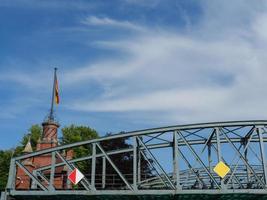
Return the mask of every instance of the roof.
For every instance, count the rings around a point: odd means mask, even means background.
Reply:
[[[30,141],[30,137],[23,151],[21,152],[26,153],[32,153],[33,151],[32,146]]]

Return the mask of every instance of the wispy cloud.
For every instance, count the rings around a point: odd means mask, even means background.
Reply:
[[[263,106],[267,108],[265,87],[267,83],[266,76],[267,68],[265,67],[267,60],[263,52],[267,50],[264,44],[267,32],[264,27],[265,22],[263,12],[267,12],[267,10],[260,11],[257,7],[252,7],[248,14],[252,19],[240,15],[238,21],[227,21],[219,16],[212,19],[204,17],[200,23],[190,28],[188,34],[167,30],[153,29],[137,36],[122,40],[102,41],[98,43],[103,48],[119,50],[119,56],[105,61],[101,61],[69,73],[74,75],[75,81],[94,80],[104,87],[104,83],[109,86],[103,94],[94,99],[88,100],[81,98],[74,101],[72,105],[72,109],[92,112],[96,111],[103,112],[125,112],[140,111],[140,118],[143,112],[151,112],[152,117],[155,110],[164,113],[169,113],[170,120],[181,120],[181,115],[189,121],[240,119],[267,117],[262,111]],[[213,30],[209,24],[210,19],[216,28],[216,22],[223,25],[223,29],[218,33],[217,29]],[[95,23],[101,25],[115,23],[111,20],[100,20],[96,18]],[[216,7],[211,6],[204,10],[207,17]],[[221,7],[226,9],[225,12],[231,14],[228,18],[234,17],[236,13],[227,11],[226,7]],[[249,6],[242,6],[241,14]],[[236,2],[234,10],[239,8]],[[243,25],[247,25],[246,30]]]
[[[14,85],[12,84],[9,86],[20,86],[25,87],[32,90],[32,89],[39,90],[43,89],[45,87],[49,86],[51,81],[51,76],[49,79],[49,75],[41,71],[36,72],[29,72],[31,71],[25,72],[11,70],[9,71],[1,71],[0,76],[0,82],[11,82],[15,83]],[[31,74],[34,73],[34,76]]]
[[[161,2],[163,1],[161,0],[124,0],[121,2],[126,3],[132,5],[142,6],[147,7],[155,7]]]
[[[80,94],[75,98],[65,103],[72,110],[80,112],[113,112],[124,113],[139,120],[144,116],[148,122],[150,117],[159,120],[163,118],[170,123],[183,121],[187,122],[209,120],[214,121],[236,119],[267,118],[263,108],[267,108],[267,93],[265,87],[267,83],[266,75],[267,71],[266,65],[267,61],[266,54],[267,30],[266,19],[267,8],[264,3],[260,6],[236,2],[229,8],[229,4],[223,3],[212,3],[203,5],[203,15],[197,24],[192,24],[185,30],[179,31],[162,27],[150,27],[124,20],[118,20],[108,17],[89,16],[82,22],[89,26],[110,27],[138,31],[135,35],[124,35],[123,39],[109,39],[92,41],[98,48],[117,53],[110,57],[103,57],[82,67],[62,70],[60,82],[62,86],[71,90],[74,86]],[[9,80],[29,86],[36,80],[28,74],[18,74],[14,76],[0,76],[0,80]],[[103,90],[92,97],[85,88],[85,84],[97,86]],[[219,5],[221,12],[217,13]],[[239,15],[235,16],[237,10]]]
[[[92,16],[90,16],[83,20],[83,24],[89,25],[100,26],[106,26],[118,28],[128,29],[138,31],[144,31],[146,30],[143,26],[133,23],[129,21],[125,21],[117,20],[111,18],[105,17],[99,18],[101,17]]]

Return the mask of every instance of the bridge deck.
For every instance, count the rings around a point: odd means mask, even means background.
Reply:
[[[158,195],[154,194],[156,195],[135,195],[137,196],[131,195],[101,195],[97,196],[77,195],[68,195],[46,196],[17,196],[16,195],[15,200],[33,200],[31,199],[38,200],[213,200],[217,199],[224,200],[258,200],[263,199],[261,200],[267,199],[267,195],[242,194],[222,194],[218,195],[200,194],[194,194],[172,195]]]

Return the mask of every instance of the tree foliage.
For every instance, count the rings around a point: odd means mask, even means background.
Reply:
[[[112,159],[112,162],[117,166],[120,171],[126,178],[131,184],[133,181],[132,177],[133,169],[133,153],[131,152],[127,152],[125,153],[112,155],[108,156]],[[101,142],[101,145],[105,151],[109,151],[123,149],[127,149],[132,148],[132,143],[131,145],[127,138],[116,138],[118,139],[114,139],[106,141]],[[112,188],[115,184],[123,186],[125,183],[121,180],[116,172],[109,162],[107,162],[106,171],[107,176],[112,177],[113,175],[113,178],[108,178],[106,179],[106,183],[107,187]],[[141,171],[142,177],[147,176],[145,177],[149,177],[153,174],[150,172],[152,172],[148,162],[144,159],[142,157],[140,158],[141,162]],[[99,160],[99,167],[97,167],[97,174],[101,174],[102,169],[100,165],[102,165],[102,160]],[[109,133],[105,135],[107,136],[111,136],[113,134]]]
[[[81,126],[72,125],[62,128],[62,143],[64,144],[68,144],[82,141],[94,139],[99,137],[97,132],[89,127],[85,126]],[[91,154],[91,147],[89,146],[79,146],[81,147],[74,148],[74,156],[76,157],[80,157],[87,156]],[[78,166],[81,171],[86,172],[89,170],[89,166],[87,161],[83,161],[78,163]]]
[[[4,189],[6,186],[7,181],[8,177],[9,168],[10,160],[12,156],[13,152],[12,150],[8,150],[4,151],[0,150],[0,191],[4,190]]]
[[[28,133],[23,135],[21,142],[20,140],[20,145],[18,145],[15,149],[14,157],[15,156],[20,155],[22,152],[29,139],[30,139],[30,141],[34,152],[36,149],[36,148],[38,140],[39,139],[41,138],[42,131],[42,127],[40,125],[36,124],[34,125],[32,125],[28,131]]]
[[[34,124],[36,125],[32,125],[28,131],[28,133],[23,136],[21,140],[19,145],[14,149],[8,150],[0,150],[0,190],[4,190],[4,189],[6,186],[8,176],[10,161],[11,157],[16,156],[21,154],[23,150],[29,139],[30,138],[33,149],[34,150],[36,149],[36,145],[38,140],[41,136],[41,133],[42,129],[40,125]]]

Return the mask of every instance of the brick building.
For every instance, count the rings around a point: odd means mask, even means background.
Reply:
[[[59,97],[58,84],[56,74],[56,69],[55,67],[54,77],[54,81],[51,106],[50,112],[48,117],[42,124],[43,129],[41,138],[38,141],[36,148],[37,152],[41,150],[55,147],[59,145],[58,140],[58,132],[59,124],[55,121],[54,114],[54,103],[59,104]],[[35,171],[34,170],[51,164],[52,160],[52,154],[45,154],[47,155],[42,155],[27,159],[23,161],[24,166],[31,172]],[[72,187],[68,184],[67,175],[68,173],[66,167],[56,167],[55,171],[54,184],[53,184],[56,189],[64,189]],[[36,186],[32,183],[30,178],[22,169],[18,167],[16,177],[16,189],[26,190],[30,188],[36,188]],[[25,147],[23,151],[24,154],[32,153],[33,151],[31,144],[29,140]],[[73,150],[66,151],[61,155],[68,160],[73,158]],[[48,170],[42,173],[45,177],[49,178],[50,172]],[[60,159],[56,159],[56,163],[62,162]],[[44,185],[48,186],[49,183],[43,182]]]
[[[42,123],[43,128],[42,137],[38,141],[36,149],[37,151],[54,147],[58,146],[58,140],[57,133],[59,126],[56,122],[49,120]],[[36,169],[45,166],[50,165],[52,160],[51,154],[45,154],[47,155],[42,155],[27,159],[23,161],[24,166],[31,172]],[[55,189],[67,189],[67,169],[64,167],[57,167],[55,172],[54,185]],[[28,189],[34,187],[30,179],[21,168],[17,167],[17,172],[16,189],[23,189],[21,190]],[[25,147],[23,151],[24,154],[32,153],[33,151],[31,144],[29,140]],[[62,155],[65,159],[70,159],[74,156],[72,151],[68,151]],[[49,174],[49,171],[45,171],[43,175]],[[62,162],[58,158],[56,162]],[[45,182],[42,184],[47,185]]]

